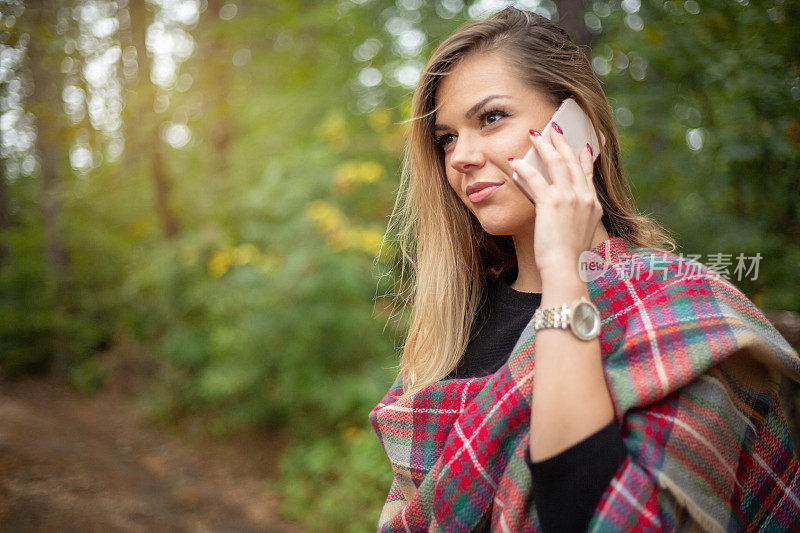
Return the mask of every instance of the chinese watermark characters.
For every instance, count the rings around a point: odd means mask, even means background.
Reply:
[[[589,250],[582,253],[579,259],[579,273],[581,280],[588,282],[596,280],[611,268],[616,276],[623,280],[632,279],[651,279],[660,275],[663,281],[669,276],[693,278],[717,276],[730,281],[732,274],[738,282],[744,279],[757,280],[760,262],[762,258],[760,252],[750,256],[740,253],[734,258],[731,253],[710,253],[703,262],[702,254],[654,254],[637,257],[632,261],[626,261],[631,255],[620,255],[616,263],[608,264],[602,256]],[[670,276],[670,270],[675,271]]]

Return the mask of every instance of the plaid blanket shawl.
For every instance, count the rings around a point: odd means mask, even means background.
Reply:
[[[602,313],[601,346],[605,375],[628,453],[602,497],[588,527],[594,531],[800,531],[800,475],[778,393],[781,372],[800,382],[800,358],[755,305],[725,278],[698,262],[647,248],[628,249],[622,239],[612,236],[593,250],[611,267],[588,285],[590,297]],[[400,376],[368,416],[395,473],[377,526],[380,531],[538,531],[540,527],[531,493],[531,473],[523,458],[529,442],[530,401],[533,381],[535,333],[529,322],[502,368],[488,377],[442,380],[405,399],[399,399],[402,388]]]

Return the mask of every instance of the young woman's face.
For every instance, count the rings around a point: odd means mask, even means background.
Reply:
[[[443,151],[447,179],[451,187],[480,222],[485,231],[493,235],[512,235],[532,230],[535,216],[534,205],[518,188],[507,174],[513,172],[508,164],[508,157],[522,158],[532,146],[529,136],[529,129],[542,131],[558,107],[549,103],[536,91],[519,79],[501,52],[469,54],[451,70],[439,83],[435,96],[436,104],[440,106],[435,115],[435,136]],[[497,185],[494,189],[488,188],[471,196],[467,194],[467,188],[482,181]]]

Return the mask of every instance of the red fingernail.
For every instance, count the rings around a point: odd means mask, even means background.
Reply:
[[[514,160],[514,157],[510,157],[509,156],[508,161],[510,161]]]
[[[593,155],[593,151],[590,145],[589,144],[588,142],[586,145],[589,151],[590,155]]]
[[[552,122],[553,128],[559,133],[563,135],[563,133],[560,127],[556,122]]]
[[[541,134],[540,132],[534,129],[530,129],[532,130],[529,130],[530,134],[534,136],[540,136]]]

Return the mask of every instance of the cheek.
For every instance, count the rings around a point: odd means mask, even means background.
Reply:
[[[457,175],[452,174],[448,174],[446,178],[448,182],[449,187],[454,191],[456,195],[460,197],[460,181]]]
[[[519,230],[530,225],[535,221],[536,210],[533,203],[512,183],[507,183],[505,187],[508,187],[502,205],[498,204],[499,212],[511,229]]]

